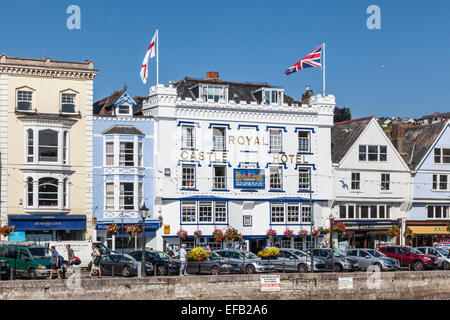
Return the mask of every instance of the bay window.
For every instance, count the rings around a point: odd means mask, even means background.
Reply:
[[[46,129],[44,130],[40,130],[38,140],[39,138],[39,161],[48,162],[58,162],[58,132],[50,129]]]
[[[134,183],[132,182],[122,182],[121,181],[120,186],[119,211],[120,210],[133,210],[135,209],[134,202]]]
[[[119,166],[134,166],[134,142],[120,142],[119,164]]]
[[[38,203],[39,207],[58,207],[58,180],[54,178],[39,178],[38,193]]]
[[[48,164],[50,163],[58,165],[69,165],[69,147],[70,131],[64,128],[60,128],[42,129],[38,127],[29,127],[25,129],[25,143],[26,145],[24,161],[27,164]]]

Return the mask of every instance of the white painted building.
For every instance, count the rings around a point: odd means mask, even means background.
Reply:
[[[395,225],[402,229],[411,200],[412,190],[412,181],[409,168],[402,156],[397,150],[376,120],[372,117],[359,119],[336,123],[332,130],[332,151],[334,182],[334,201],[332,207],[333,220],[331,224],[336,224],[340,222],[345,225],[347,233],[332,233],[333,246],[340,249],[353,248],[372,248],[381,243],[395,243],[399,241],[402,235],[398,238],[389,236],[387,230]]]
[[[211,236],[215,228],[224,230],[229,226],[236,228],[243,236],[248,249],[256,251],[266,244],[266,232],[271,228],[277,231],[278,236],[275,240],[283,246],[304,247],[308,238],[293,241],[282,238],[286,228],[297,234],[302,230],[310,230],[310,172],[312,183],[311,201],[313,205],[313,221],[315,228],[329,224],[330,212],[328,199],[332,198],[331,177],[330,135],[335,104],[334,96],[307,96],[308,104],[304,104],[286,95],[283,89],[271,87],[265,84],[253,84],[221,81],[216,73],[208,73],[208,80],[202,80],[186,78],[168,86],[159,85],[150,89],[150,96],[143,104],[143,115],[155,117],[155,216],[159,216],[164,226],[157,235],[165,241],[158,244],[158,250],[167,245],[178,244],[177,232],[181,229],[188,231],[187,246],[208,244],[215,249],[219,246]],[[199,229],[202,233],[201,239],[194,239],[193,235]]]

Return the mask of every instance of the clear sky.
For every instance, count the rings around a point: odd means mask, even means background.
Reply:
[[[421,1],[399,0],[296,0],[292,1],[234,0],[219,1],[205,0],[127,0],[58,0],[24,1],[2,1],[0,9],[0,51],[10,56],[41,58],[47,55],[54,59],[80,61],[91,58],[100,71],[95,80],[95,100],[102,98],[127,84],[131,95],[147,95],[149,87],[155,83],[155,58],[151,61],[149,82],[144,86],[139,77],[140,65],[156,27],[160,29],[160,82],[168,84],[169,80],[177,81],[186,76],[205,78],[207,71],[218,71],[223,80],[235,81],[264,82],[285,88],[287,94],[299,99],[307,83],[317,94],[322,88],[322,71],[317,68],[300,71],[285,78],[284,71],[324,41],[326,45],[327,92],[335,95],[339,107],[350,107],[354,118],[371,115],[420,117],[437,111],[441,112],[450,111],[450,18],[450,0]],[[68,30],[66,9],[71,3],[81,7],[81,30]],[[377,4],[381,9],[381,30],[369,30],[366,26],[368,5]]]

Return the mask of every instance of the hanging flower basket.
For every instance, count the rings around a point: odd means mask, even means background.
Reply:
[[[138,225],[127,225],[125,231],[126,229],[126,234],[130,235],[129,236],[128,243],[129,241],[130,243],[132,236],[139,237],[140,234],[142,230],[140,229]]]
[[[413,237],[411,236],[413,235],[411,229],[407,228],[406,229],[404,233],[404,237],[407,238]]]
[[[338,224],[333,225],[333,231],[336,232],[341,233],[345,233],[346,231],[345,225],[341,222],[336,223]]]
[[[232,227],[228,227],[224,234],[224,241],[228,242],[232,242],[239,241],[242,239],[242,235],[239,233],[238,233],[237,229],[236,229]]]
[[[287,228],[284,232],[284,237],[288,238],[289,239],[290,239],[294,237],[294,232],[292,230],[288,229]]]
[[[224,241],[224,236],[222,230],[219,229],[215,229],[212,234],[215,241],[215,242],[220,243]]]
[[[318,232],[319,230],[319,234],[324,235],[328,234],[330,233],[330,229],[321,227],[319,227]]]
[[[188,234],[186,230],[181,229],[177,232],[177,236],[179,240],[185,240],[187,238]]]
[[[119,230],[119,228],[117,224],[113,223],[113,224],[107,226],[106,231],[106,232],[114,235],[118,234]]]
[[[319,229],[315,229],[312,231],[312,235],[315,239],[320,233]]]
[[[14,227],[12,227],[5,225],[0,228],[0,232],[3,237],[9,237],[14,231]]]
[[[202,231],[200,230],[198,230],[194,232],[194,237],[198,239],[200,239],[202,235]]]
[[[306,230],[300,230],[298,234],[300,237],[306,237],[308,235],[308,231]]]
[[[259,256],[263,259],[273,259],[277,258],[280,254],[279,248],[277,247],[269,247],[258,252],[258,256]]]
[[[277,236],[277,232],[275,230],[271,229],[269,229],[266,233],[267,238],[271,240],[275,238]]]
[[[400,230],[398,226],[395,225],[393,226],[392,227],[388,229],[388,235],[398,237],[400,234]]]
[[[197,248],[193,248],[187,255],[187,258],[195,263],[197,263],[201,261],[206,260],[210,255],[204,248],[200,247],[195,247]]]

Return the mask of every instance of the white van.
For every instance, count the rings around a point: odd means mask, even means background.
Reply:
[[[91,255],[92,251],[92,244],[96,245],[102,255],[110,254],[112,252],[100,242],[80,241],[50,241],[45,243],[48,247],[55,246],[55,248],[58,252],[64,259],[65,262],[68,261],[68,257],[66,245],[70,245],[71,249],[73,249],[75,257],[77,257],[81,260],[81,264],[77,267],[83,268],[87,268],[89,263],[93,260]]]

